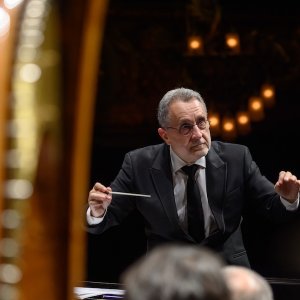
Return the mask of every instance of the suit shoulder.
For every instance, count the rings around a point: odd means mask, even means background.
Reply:
[[[246,152],[250,152],[248,147],[244,145],[233,143],[217,141],[213,141],[212,144],[213,149],[218,153],[220,154],[223,153],[228,153],[228,152],[233,154],[237,153]]]
[[[132,157],[152,157],[156,155],[160,152],[163,151],[165,151],[167,147],[164,143],[160,143],[162,144],[151,145],[133,150],[126,154]]]

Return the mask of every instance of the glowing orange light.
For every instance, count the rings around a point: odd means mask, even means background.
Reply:
[[[229,121],[225,121],[223,125],[223,129],[228,132],[229,132],[234,130],[234,126],[233,122]]]
[[[220,121],[219,117],[215,116],[211,116],[209,119],[210,122],[210,126],[213,127],[218,126],[220,122]]]
[[[249,100],[248,109],[251,121],[259,121],[263,119],[264,117],[264,105],[262,99],[259,97],[251,97]]]
[[[203,49],[203,42],[201,37],[199,36],[190,36],[188,39],[188,49],[189,49],[191,53],[202,53]]]
[[[200,41],[195,39],[196,40],[191,40],[190,43],[191,44],[189,44],[191,49],[199,49],[201,46],[201,42]]]
[[[228,33],[226,36],[226,43],[228,47],[233,48],[238,48],[239,46],[239,38],[237,34],[233,33]]]
[[[266,98],[270,98],[274,96],[274,90],[270,88],[267,88],[263,90],[263,96]]]
[[[256,111],[259,110],[261,110],[262,106],[262,105],[261,101],[257,100],[254,100],[251,104],[251,108]]]
[[[248,123],[249,123],[249,117],[245,114],[240,114],[237,119],[239,124],[244,125]]]
[[[267,106],[265,107],[270,107],[274,106],[275,102],[275,90],[274,86],[273,86],[269,84],[266,84],[262,86],[261,91],[261,95],[264,101],[264,104]]]

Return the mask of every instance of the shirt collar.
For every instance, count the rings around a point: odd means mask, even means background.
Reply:
[[[172,147],[170,147],[170,153],[172,168],[173,173],[175,173],[179,170],[184,166],[187,165],[172,149]],[[202,168],[206,168],[206,159],[204,155],[203,157],[199,158],[194,164],[198,165]]]

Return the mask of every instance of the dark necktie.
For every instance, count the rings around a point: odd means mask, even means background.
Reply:
[[[188,175],[187,186],[186,185],[187,204],[188,229],[189,234],[198,242],[202,241],[205,237],[204,228],[204,221],[203,212],[200,194],[199,188],[197,183],[195,179],[195,174],[199,166],[197,165],[193,165],[187,166],[182,167],[183,172]]]

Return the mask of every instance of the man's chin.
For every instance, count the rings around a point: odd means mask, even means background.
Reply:
[[[208,149],[207,145],[203,143],[201,144],[199,144],[191,147],[191,150],[194,152],[203,152],[207,153]]]
[[[194,156],[198,158],[197,159],[201,158],[202,156],[206,156],[208,152],[208,148],[207,145],[203,144],[199,145],[198,145],[191,148],[191,152],[192,151]]]

